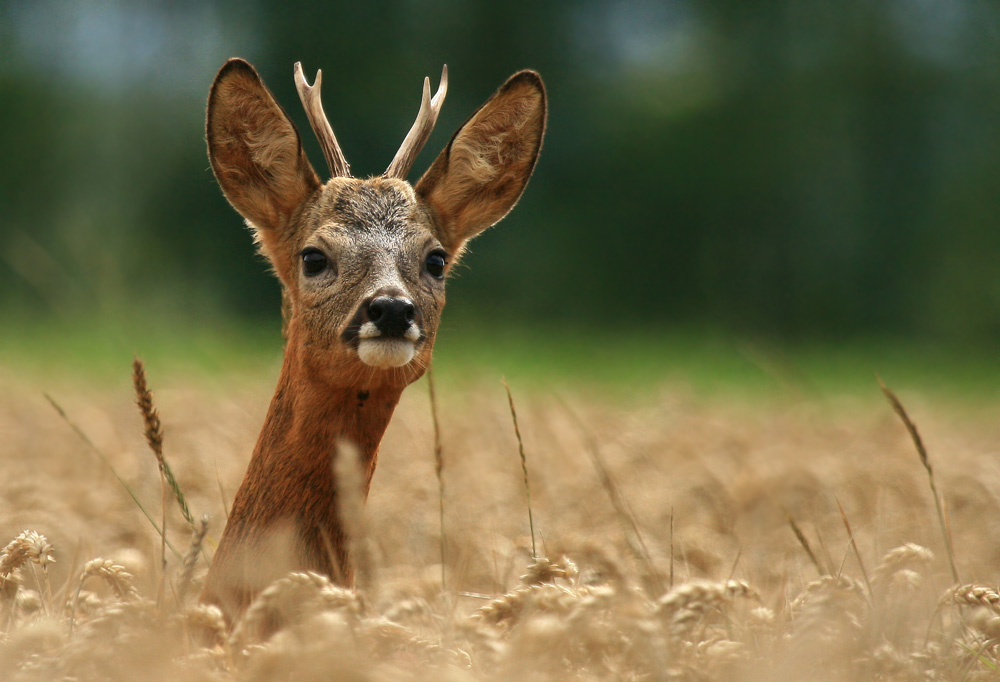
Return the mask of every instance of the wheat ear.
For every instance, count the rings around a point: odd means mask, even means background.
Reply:
[[[204,515],[201,520],[199,526],[193,531],[190,545],[188,550],[184,557],[182,573],[178,585],[178,603],[183,604],[191,582],[199,553],[202,551],[202,544],[208,529],[208,516]]]
[[[198,526],[189,508],[182,490],[174,475],[168,461],[164,457],[162,449],[163,439],[162,428],[159,416],[153,402],[153,396],[147,384],[143,362],[137,358],[133,361],[133,379],[135,387],[137,403],[144,421],[146,440],[154,454],[170,489],[177,503],[184,518],[193,530]]]

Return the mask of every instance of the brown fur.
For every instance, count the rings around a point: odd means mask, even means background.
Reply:
[[[531,71],[514,75],[457,133],[414,189],[404,180],[377,177],[366,180],[337,176],[321,186],[302,150],[296,130],[248,62],[233,59],[220,70],[208,98],[207,139],[213,170],[227,198],[247,220],[283,284],[287,314],[285,360],[271,406],[208,576],[203,599],[219,604],[231,619],[243,610],[260,589],[290,570],[314,570],[344,581],[350,581],[344,533],[337,509],[337,484],[332,465],[338,440],[356,444],[366,468],[365,494],[375,469],[378,446],[403,389],[422,375],[431,359],[434,338],[445,300],[444,283],[425,272],[424,261],[431,250],[444,248],[450,269],[467,240],[502,218],[518,200],[533,170],[545,126],[545,93],[539,76]],[[401,367],[384,370],[361,363],[357,351],[357,328],[368,301],[378,294],[411,298],[420,335],[412,361]],[[300,255],[304,248],[320,249],[331,263],[327,271],[309,278],[302,274]]]

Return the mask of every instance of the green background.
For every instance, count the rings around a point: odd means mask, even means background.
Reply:
[[[830,2],[715,0],[285,2],[1,2],[0,8],[0,323],[7,348],[29,327],[113,324],[118,331],[153,317],[162,331],[235,325],[277,329],[280,294],[238,217],[219,192],[204,155],[204,98],[217,68],[231,55],[250,59],[299,126],[316,169],[326,170],[293,88],[292,64],[300,59],[309,74],[322,67],[325,108],[356,175],[378,174],[388,164],[417,111],[421,79],[449,65],[452,86],[440,122],[411,179],[415,180],[459,124],[513,71],[530,66],[543,74],[550,97],[549,131],[535,175],[518,207],[501,225],[480,237],[450,285],[445,328],[558,335],[559,343],[640,335],[653,339],[678,333],[795,344],[887,339],[991,355],[1000,332],[1000,4],[981,0],[845,1]]]

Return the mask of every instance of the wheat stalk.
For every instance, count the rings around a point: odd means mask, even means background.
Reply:
[[[199,526],[193,531],[189,548],[184,557],[182,573],[178,585],[178,603],[183,604],[191,582],[199,553],[202,551],[202,544],[208,529],[208,516],[204,515],[201,520]]]
[[[139,594],[133,583],[133,576],[125,567],[110,560],[96,558],[86,563],[78,585],[82,586],[86,579],[93,576],[97,576],[101,578],[110,586],[120,599],[128,601],[139,599]]]
[[[875,568],[872,580],[872,585],[882,586],[888,583],[895,574],[915,564],[926,564],[933,560],[934,554],[928,549],[914,543],[906,543],[890,550],[883,556],[880,562]]]
[[[804,550],[821,577],[828,574],[822,567],[804,534],[788,510],[783,508],[788,523],[795,536]]]
[[[445,507],[444,503],[445,487],[443,476],[444,463],[435,387],[433,375],[433,368],[428,368],[427,375],[434,439],[435,473],[438,485],[439,499],[439,516],[441,583],[442,592],[446,591],[446,564]]]
[[[674,514],[674,508],[671,506],[669,518],[669,546],[670,550],[669,565],[669,589],[673,589],[675,582],[675,554],[674,531],[674,525],[675,521]]]
[[[133,378],[138,406],[144,422],[144,433],[146,440],[156,459],[162,473],[177,503],[184,518],[192,529],[197,529],[197,524],[189,508],[182,490],[168,462],[163,455],[163,436],[161,422],[153,401],[153,396],[148,387],[143,362],[136,357],[133,362]]]
[[[504,377],[502,382],[506,392],[515,433],[518,444],[519,453],[527,502],[529,526],[531,538],[532,552],[532,558],[537,561],[538,558],[535,536],[535,531],[528,473],[526,461],[526,455],[518,423],[517,414],[509,385]]]
[[[930,487],[934,501],[953,580],[956,584],[960,582],[954,558],[951,536],[948,530],[943,507],[935,482],[933,469],[926,449],[915,424],[910,417],[899,399],[882,381],[879,376],[875,376],[884,395],[905,426],[917,451],[920,460],[927,473]]]
[[[607,494],[614,510],[624,529],[624,536],[631,551],[645,567],[647,574],[662,596],[668,589],[664,584],[663,577],[654,563],[634,513],[605,466],[600,450],[599,444],[581,419],[568,403],[560,398],[559,402],[568,416],[573,420],[584,437],[590,459],[601,485]],[[673,515],[671,511],[671,562],[673,561]],[[673,563],[671,563],[671,585],[673,578]]]
[[[759,602],[759,594],[747,581],[737,580],[730,580],[719,582],[696,580],[679,585],[665,594],[656,602],[655,613],[665,620],[673,637],[681,637],[689,633],[709,613],[738,598],[744,598]]]
[[[162,604],[165,590],[167,565],[166,556],[167,490],[166,470],[167,466],[162,452],[163,436],[159,416],[153,404],[152,395],[147,386],[143,364],[138,358],[133,358],[133,381],[137,399],[137,403],[144,422],[144,433],[146,440],[158,463],[161,486],[161,527],[163,531],[161,535],[161,554],[159,587],[157,601]]]
[[[29,561],[42,567],[55,562],[53,555],[53,548],[45,536],[31,530],[25,530],[6,545],[0,554],[0,577],[8,577],[15,571]]]
[[[867,571],[863,562],[855,540],[855,536],[850,524],[849,520],[843,507],[838,499],[836,499],[837,506],[844,526],[849,538],[849,543],[854,553],[863,577],[864,582],[868,589],[869,596],[872,594],[872,584],[869,578]]]
[[[983,607],[1000,616],[1000,592],[995,588],[972,584],[966,584],[949,588],[941,597],[938,603],[943,604],[948,603],[965,606]]]
[[[805,606],[815,601],[817,595],[826,594],[853,594],[860,598],[866,606],[870,606],[867,596],[866,589],[862,583],[846,575],[835,576],[826,574],[806,585],[790,604],[789,608],[793,616]]]
[[[73,633],[81,592],[84,584],[90,577],[99,576],[111,587],[120,600],[131,601],[140,599],[138,592],[132,583],[133,577],[125,567],[110,560],[95,558],[85,564],[77,583],[76,589],[70,606],[69,625],[69,631]]]
[[[218,645],[225,643],[228,630],[225,618],[219,606],[200,603],[196,603],[185,608],[182,614],[184,624],[189,632],[194,632],[207,637],[211,644]]]
[[[534,561],[528,568],[525,574],[518,577],[521,584],[525,586],[535,585],[554,581],[558,578],[567,579],[574,577],[579,573],[575,563],[566,557],[562,557],[557,563],[545,558],[540,558]]]
[[[36,584],[43,595],[42,606],[46,614],[48,613],[48,603],[52,597],[47,568],[48,564],[56,562],[53,556],[54,549],[45,536],[31,530],[25,530],[5,546],[0,555],[0,597],[6,597],[6,586],[11,585],[9,598],[12,602],[16,598],[19,579],[16,574],[19,568],[26,564],[30,566]],[[39,581],[34,569],[35,564],[41,568],[44,581]],[[9,615],[13,617],[13,607]]]
[[[326,610],[340,610],[355,619],[362,613],[362,602],[355,591],[333,585],[327,577],[313,572],[291,573],[276,581],[260,592],[248,608],[243,617],[236,625],[229,640],[232,645],[239,647],[246,643],[270,634],[267,630],[275,625],[286,626],[293,622],[303,620],[310,615]]]

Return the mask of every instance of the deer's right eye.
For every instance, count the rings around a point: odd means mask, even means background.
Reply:
[[[308,248],[300,253],[302,261],[304,274],[308,276],[315,276],[325,271],[329,265],[326,256],[320,250],[313,248]]]

